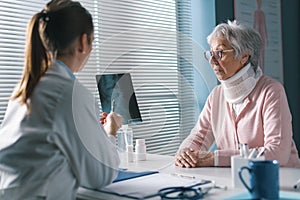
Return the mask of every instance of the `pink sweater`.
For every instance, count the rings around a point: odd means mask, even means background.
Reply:
[[[230,157],[239,153],[238,143],[247,143],[250,149],[255,148],[265,147],[265,151],[264,155],[267,160],[278,160],[281,166],[292,167],[300,167],[297,150],[292,137],[293,133],[291,123],[292,119],[284,89],[280,83],[264,75],[263,75],[258,82],[254,89],[243,102],[240,113],[236,116],[231,104],[225,101],[224,92],[221,85],[216,86],[210,94],[195,126],[188,137],[180,144],[180,149],[186,147],[192,148],[196,150],[200,150],[207,151],[215,140],[216,141],[217,149],[213,155],[217,156],[215,166],[230,166]]]

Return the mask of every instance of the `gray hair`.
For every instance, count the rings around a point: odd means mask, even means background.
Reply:
[[[217,37],[224,36],[235,51],[235,59],[241,59],[243,55],[248,54],[250,55],[249,61],[255,70],[257,68],[260,57],[262,42],[260,35],[255,29],[238,23],[236,20],[232,21],[228,20],[228,23],[222,23],[216,26],[213,31],[207,38],[208,45],[209,44],[211,44],[212,40],[216,39]]]

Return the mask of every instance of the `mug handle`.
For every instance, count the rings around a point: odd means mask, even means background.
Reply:
[[[242,177],[242,172],[243,170],[247,170],[250,175],[250,173],[251,169],[245,166],[240,168],[238,173],[239,175],[239,177],[244,186],[245,186],[250,193],[252,193],[253,188],[250,188],[246,183],[244,180],[243,175]]]

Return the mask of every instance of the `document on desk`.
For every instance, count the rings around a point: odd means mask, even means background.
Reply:
[[[140,177],[113,183],[101,189],[101,191],[117,195],[130,197],[135,198],[142,198],[149,195],[156,194],[160,189],[168,187],[187,186],[191,186],[202,181],[197,179],[192,178],[188,178],[188,176],[176,176],[172,174],[158,173],[149,175]]]

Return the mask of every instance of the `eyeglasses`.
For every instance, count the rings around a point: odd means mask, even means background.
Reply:
[[[204,52],[204,56],[207,61],[211,61],[209,60],[213,57],[217,60],[221,60],[223,55],[223,53],[230,52],[234,51],[234,49],[229,49],[227,50],[222,50],[210,51],[206,51]]]

